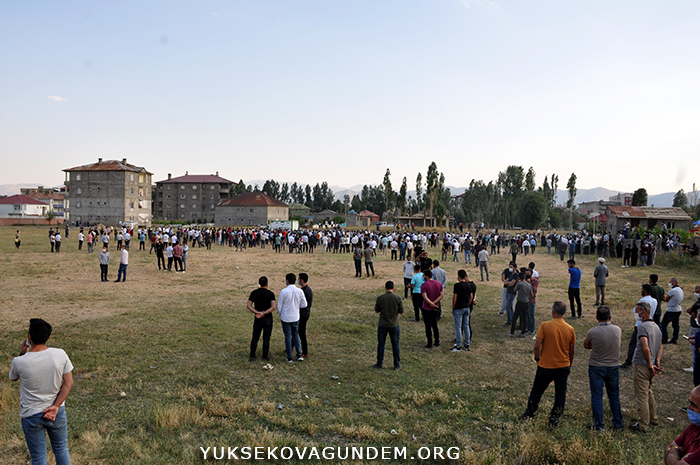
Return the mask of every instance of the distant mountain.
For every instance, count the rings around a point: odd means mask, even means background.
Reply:
[[[20,194],[20,188],[35,188],[41,184],[33,183],[23,183],[21,184],[10,184],[0,185],[0,195],[8,196],[13,195]],[[48,188],[48,186],[44,186]]]

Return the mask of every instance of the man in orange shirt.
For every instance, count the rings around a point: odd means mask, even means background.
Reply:
[[[553,407],[550,414],[549,423],[550,427],[557,427],[565,406],[566,398],[567,383],[572,361],[573,361],[576,338],[574,329],[563,318],[566,313],[566,304],[558,300],[553,304],[552,313],[552,320],[541,323],[536,336],[536,342],[534,348],[534,360],[539,364],[529,397],[526,411],[521,415],[522,419],[526,420],[534,417],[539,405],[540,399],[549,385],[554,381],[555,387],[555,398]]]

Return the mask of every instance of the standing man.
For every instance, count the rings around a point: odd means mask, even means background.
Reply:
[[[362,248],[360,244],[356,244],[353,253],[353,257],[355,268],[355,273],[356,271],[355,278],[362,278],[362,262],[363,252]],[[327,239],[327,236],[324,236],[324,239]]]
[[[655,323],[660,326],[661,318],[661,304],[663,300],[665,292],[662,286],[658,285],[658,275],[654,274],[649,274],[649,283],[651,286],[651,290],[650,294],[657,302],[656,312],[654,313],[653,318]]]
[[[663,347],[661,343],[661,331],[653,321],[650,313],[651,309],[649,303],[640,301],[635,308],[635,311],[643,323],[637,328],[638,334],[638,341],[633,360],[635,372],[634,377],[634,394],[637,405],[639,421],[631,427],[634,432],[646,432],[650,425],[658,425],[658,419],[655,400],[652,390],[652,381],[662,370],[660,363],[663,352]]]
[[[516,296],[515,286],[517,283],[517,275],[516,264],[513,262],[509,262],[509,267],[502,272],[501,278],[503,285],[501,297],[502,297],[501,308],[498,315],[506,314],[507,320],[504,326],[510,326],[512,322],[513,312],[513,306]]]
[[[388,280],[385,285],[385,293],[377,298],[374,309],[379,315],[378,331],[377,362],[373,368],[382,369],[387,334],[391,339],[394,366],[394,370],[398,370],[401,367],[400,362],[399,340],[400,334],[398,315],[404,312],[401,298],[394,294],[394,283]]]
[[[404,284],[404,299],[407,299],[410,289],[411,280],[414,274],[414,263],[410,260],[410,256],[406,256],[406,260],[403,264]]]
[[[31,319],[27,338],[22,344],[19,356],[13,359],[9,373],[10,380],[15,381],[20,380],[20,417],[31,459],[33,464],[46,464],[46,435],[48,434],[57,465],[70,465],[70,460],[67,439],[67,420],[65,410],[65,401],[73,385],[72,363],[63,349],[49,348],[45,345],[51,335],[52,329],[51,325],[42,319]]]
[[[173,256],[175,268],[175,272],[178,273],[181,271],[184,271],[183,266],[182,257],[183,253],[183,249],[179,242],[176,242],[173,248]]]
[[[679,320],[682,310],[681,304],[682,304],[684,297],[684,293],[678,282],[676,277],[670,279],[669,284],[671,288],[667,294],[663,297],[663,301],[667,302],[667,309],[661,322],[662,344],[670,343],[676,345],[679,333]],[[673,328],[673,335],[671,340],[669,342],[668,337],[667,328],[669,323],[671,323]]]
[[[458,270],[458,282],[454,286],[452,303],[453,317],[456,334],[456,344],[450,351],[457,352],[463,350],[469,351],[471,342],[470,319],[471,308],[475,295],[475,287],[473,283],[468,281],[466,270]]]
[[[269,361],[269,347],[270,339],[273,327],[273,320],[272,313],[276,307],[276,302],[274,293],[268,289],[268,281],[267,277],[263,276],[259,278],[259,288],[252,291],[247,302],[247,307],[249,311],[255,315],[252,338],[250,346],[250,350],[249,361],[255,361],[258,342],[261,332],[263,337],[263,349],[262,361]]]
[[[19,249],[21,245],[21,241],[20,230],[16,230],[16,234],[14,242],[16,248]]]
[[[171,243],[167,243],[167,247],[165,249],[168,261],[167,265],[167,269],[168,271],[172,271],[172,266],[174,258],[173,255],[173,248]]]
[[[107,282],[108,280],[107,276],[108,272],[108,267],[110,260],[110,255],[106,246],[104,246],[102,250],[99,254],[98,257],[99,262],[101,271],[101,282]]]
[[[126,245],[122,244],[121,248],[120,263],[118,271],[118,276],[116,282],[125,282],[126,280],[129,253],[126,249]]]
[[[533,292],[531,284],[526,279],[525,271],[521,271],[517,276],[518,281],[516,284],[514,289],[517,297],[514,314],[511,321],[511,325],[509,337],[513,337],[516,327],[516,322],[520,319],[520,328],[521,332],[519,337],[525,337],[527,330],[528,330],[529,304]]]
[[[595,284],[596,290],[596,299],[595,306],[602,305],[600,306],[605,306],[605,294],[606,278],[608,277],[609,273],[608,267],[604,264],[606,259],[600,256],[598,259],[599,263],[596,267],[594,271]]]
[[[292,345],[296,349],[298,362],[303,360],[300,341],[298,333],[300,316],[300,308],[308,306],[303,291],[299,288],[295,286],[296,277],[292,272],[285,276],[286,286],[280,293],[277,307],[277,311],[280,317],[285,338],[285,348],[287,357],[286,361],[292,364],[293,358]]]
[[[441,284],[443,291],[445,290],[447,281],[446,272],[439,266],[440,264],[438,260],[433,260],[433,266],[432,271],[433,279]],[[438,309],[438,320],[440,320],[442,315],[442,309],[441,304]]]
[[[440,343],[440,338],[438,324],[438,312],[440,303],[444,296],[444,292],[441,284],[433,279],[431,270],[424,270],[423,274],[425,281],[421,287],[421,293],[423,298],[422,309],[422,313],[424,321],[427,341],[425,348],[439,347]]]
[[[620,354],[621,328],[611,324],[611,313],[609,307],[601,306],[596,311],[597,326],[588,331],[583,344],[584,348],[591,351],[589,362],[589,381],[591,393],[591,405],[594,430],[604,430],[603,411],[603,386],[607,391],[612,417],[613,426],[616,431],[624,430],[624,426],[619,395],[619,370],[618,363]]]
[[[485,248],[479,251],[477,258],[478,263],[479,261],[479,266],[481,278],[482,282],[484,279],[484,270],[486,273],[486,280],[489,281],[488,260],[488,253]]]
[[[61,252],[60,251],[62,240],[60,232],[61,231],[57,228],[55,235],[55,252],[57,253]]]
[[[536,320],[535,322],[536,299],[539,283],[539,278],[535,276],[534,263],[530,262],[530,267],[526,271],[526,279],[532,287],[532,292],[528,308],[528,328],[525,335],[530,335],[534,334],[535,330]]]
[[[573,361],[576,338],[574,329],[562,319],[566,313],[566,305],[559,300],[553,303],[552,314],[552,320],[541,323],[538,330],[534,350],[534,360],[539,364],[529,397],[526,411],[521,415],[522,419],[534,418],[542,395],[549,385],[554,381],[555,387],[555,398],[553,407],[550,413],[549,423],[550,427],[557,427],[565,407],[568,376]]]
[[[304,294],[307,305],[300,309],[299,335],[303,357],[305,358],[309,356],[306,332],[307,323],[310,317],[310,313],[313,299],[313,292],[308,283],[308,273],[300,273],[298,283]]]
[[[424,275],[419,264],[414,264],[414,274],[411,280],[410,288],[412,289],[412,302],[414,309],[414,314],[415,316],[414,321],[419,322],[420,320],[420,311],[422,307],[423,301],[421,290],[422,285],[425,280]]]
[[[82,248],[84,240],[84,233],[82,228],[79,232],[78,237],[78,250],[82,250]]]
[[[636,322],[635,326],[628,345],[628,351],[626,361],[619,367],[625,369],[631,367],[634,355],[636,350],[638,337],[638,327],[643,323],[636,311],[636,304],[633,310]],[[650,306],[650,313],[653,319],[655,315],[661,312],[660,308],[657,307],[657,302],[654,298],[650,296],[651,288],[650,284],[643,284],[641,291],[642,297],[638,302],[647,302]]]
[[[373,263],[373,257],[375,254],[374,249],[370,247],[368,242],[365,246],[363,253],[365,260],[365,266],[367,277],[369,277],[370,269],[371,268],[373,278],[375,275]]]
[[[518,244],[515,240],[511,241],[511,242],[509,250],[511,254],[512,258],[512,262],[517,263],[517,257],[519,250]]]
[[[571,311],[571,319],[577,318],[574,306],[574,299],[576,302],[578,313],[578,318],[582,318],[582,309],[580,295],[580,284],[582,272],[579,268],[575,266],[575,260],[571,259],[567,261],[568,267],[568,271],[570,275],[570,281],[568,290],[568,294]]]

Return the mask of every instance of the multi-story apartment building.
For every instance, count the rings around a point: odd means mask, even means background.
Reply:
[[[67,194],[70,200],[70,209],[71,221],[78,225],[90,225],[100,223],[113,226],[126,225],[151,226],[152,174],[144,168],[128,164],[126,158],[120,160],[104,160],[99,157],[98,162],[62,170],[66,173],[65,182]]]
[[[169,173],[167,179],[156,182],[156,194],[154,214],[156,219],[167,220],[179,220],[186,222],[199,220],[208,221],[213,221],[215,217],[215,207],[221,200],[228,199],[233,181],[220,177],[218,172],[214,175],[191,175],[187,173],[183,176],[173,178]]]

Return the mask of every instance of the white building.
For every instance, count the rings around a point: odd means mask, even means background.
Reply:
[[[0,218],[45,218],[51,207],[47,203],[39,201],[23,195],[14,195],[0,199]]]

